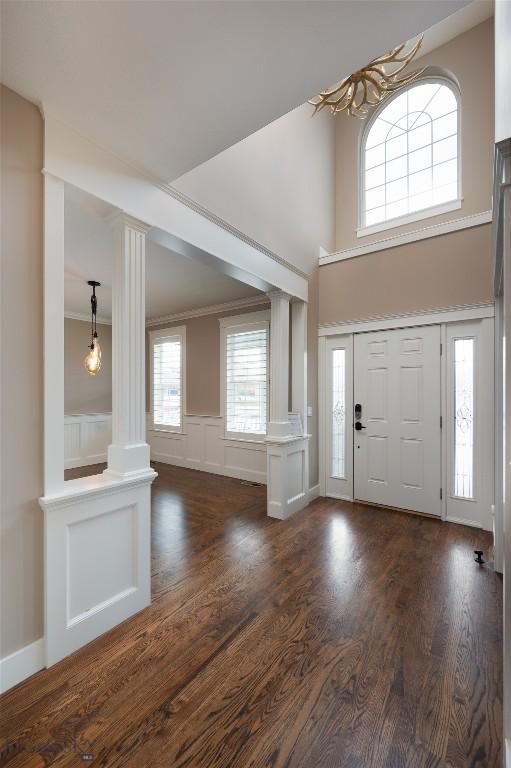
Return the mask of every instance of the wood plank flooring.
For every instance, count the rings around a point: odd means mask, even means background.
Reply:
[[[153,487],[153,605],[47,671],[38,674],[1,697],[1,766],[75,766],[87,761],[94,766],[156,768],[477,768],[502,765],[501,578],[473,562],[472,549],[489,547],[488,533],[403,513],[322,499],[284,523],[265,516],[265,489],[218,476],[157,464],[159,475]]]

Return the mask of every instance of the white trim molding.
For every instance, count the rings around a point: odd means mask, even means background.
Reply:
[[[265,295],[254,296],[232,300],[217,304],[156,317],[147,319],[144,327],[152,328],[169,323],[200,317],[225,313],[234,310],[253,307],[265,306],[269,306],[269,298]],[[90,314],[69,311],[65,311],[64,314],[65,319],[78,320],[90,323]],[[97,323],[104,325],[112,325],[112,318],[98,318]]]
[[[218,304],[167,315],[149,319],[146,322],[146,329],[171,322],[218,314],[237,309],[261,306],[262,305],[269,305],[269,299],[264,295],[251,296],[253,297],[242,298]]]
[[[45,643],[44,638],[41,638],[21,648],[0,660],[0,694],[4,693],[26,679],[45,667]]]
[[[303,300],[307,300],[309,277],[298,268],[266,248],[170,186],[151,176],[93,142],[45,110],[45,133],[44,174],[53,176],[95,196],[155,229],[151,236],[155,241],[185,256],[196,256],[206,263],[222,262],[226,271],[251,286],[265,291],[273,287],[280,288]]]
[[[328,324],[320,324],[318,332],[319,337],[401,328],[488,318],[493,318],[495,314],[494,303],[486,304],[467,305],[445,308],[426,310],[422,312],[396,315],[377,316],[358,320]]]
[[[356,233],[357,238],[362,238],[388,230],[393,229],[413,223],[462,209],[463,198],[457,198],[453,200],[426,208],[416,212],[397,217],[372,225],[357,228]]]
[[[66,319],[83,321],[91,324],[91,315],[86,313],[81,313],[69,311],[64,311],[64,318]],[[97,324],[104,325],[112,325],[112,318],[97,317]]]
[[[160,189],[187,207],[233,235],[240,240],[263,253],[273,260],[307,280],[308,276],[306,272],[269,249],[225,220],[220,217],[170,184],[154,182]]]
[[[390,235],[387,237],[347,249],[320,256],[319,265],[321,266],[383,250],[442,235],[490,223],[492,219],[492,210],[482,212],[419,228],[407,232]]]

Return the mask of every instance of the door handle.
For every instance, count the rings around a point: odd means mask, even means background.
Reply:
[[[366,429],[366,427],[362,425],[363,424],[359,421],[356,421],[354,426],[356,431],[359,431],[363,429]]]

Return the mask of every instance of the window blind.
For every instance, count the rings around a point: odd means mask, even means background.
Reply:
[[[237,433],[266,434],[267,404],[267,339],[268,333],[266,327],[252,330],[237,332],[227,332],[226,337],[226,431]]]
[[[182,356],[181,339],[175,337],[167,339],[155,340],[153,346],[153,420],[155,424],[180,428],[181,426],[182,375],[181,366]]]

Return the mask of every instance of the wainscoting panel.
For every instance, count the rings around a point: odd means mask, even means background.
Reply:
[[[154,429],[148,415],[147,440],[151,447],[151,459],[156,461],[251,481],[266,483],[266,445],[262,442],[224,439],[224,427],[222,417],[204,416],[184,416],[184,433],[173,433]]]
[[[112,425],[111,413],[91,413],[87,414],[65,415],[64,420],[65,468],[67,469],[100,463],[107,461],[107,447],[111,443]]]
[[[45,540],[45,583],[46,587],[45,616],[46,665],[50,666],[150,604],[150,487],[156,473],[149,469],[133,479],[126,481],[109,480],[105,475],[65,483],[61,492],[39,499],[44,512]]]

